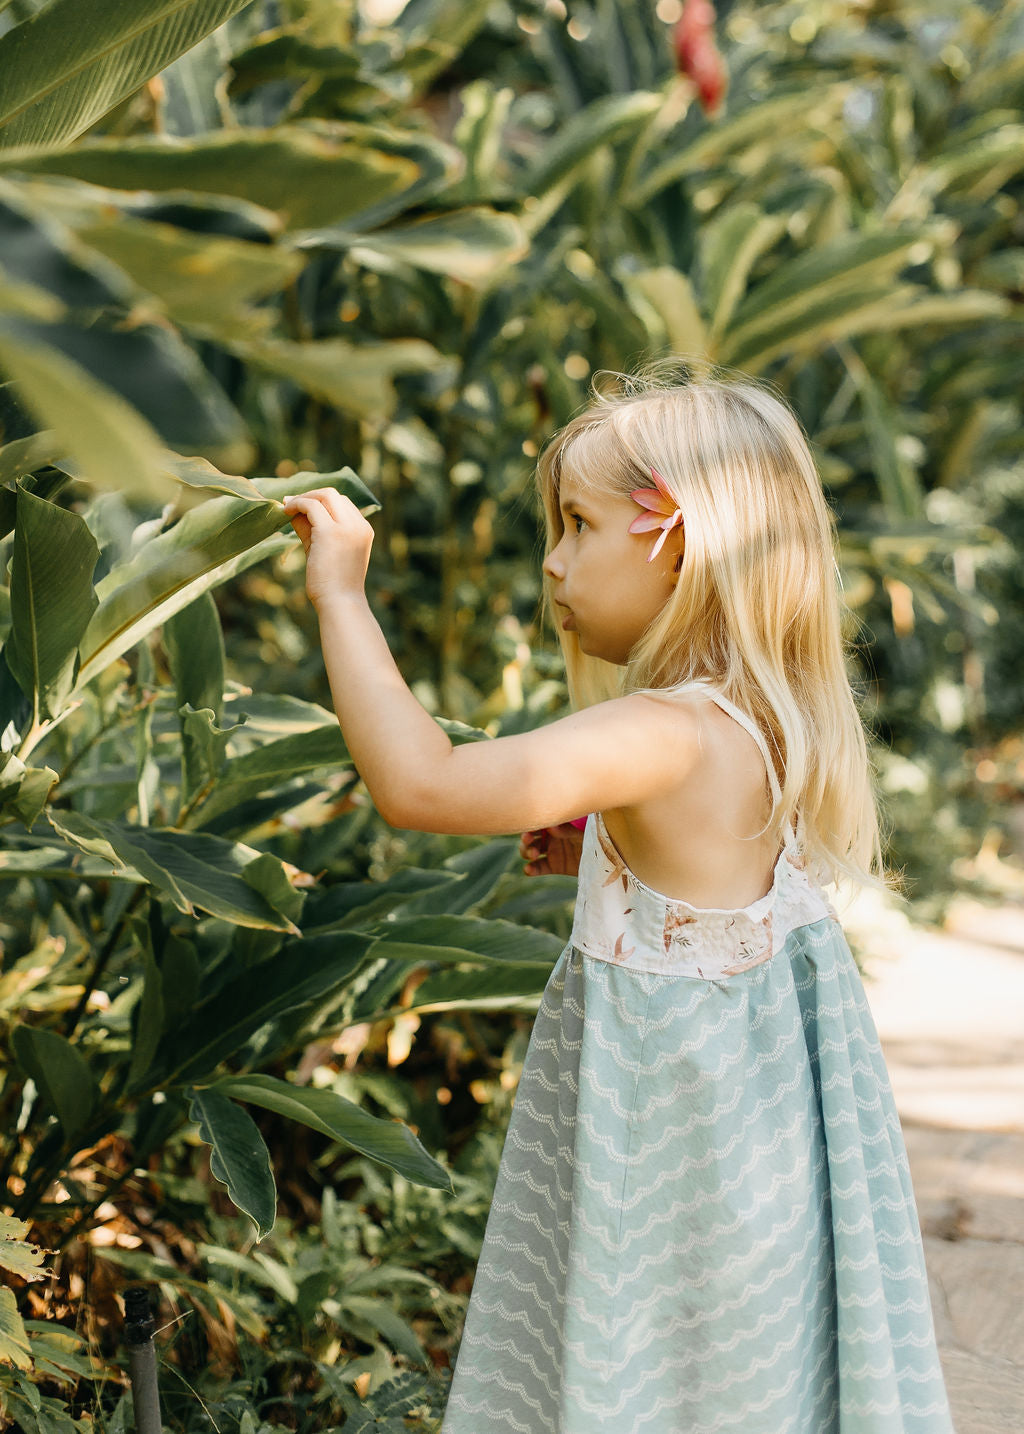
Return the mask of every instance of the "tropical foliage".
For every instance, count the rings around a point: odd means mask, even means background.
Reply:
[[[23,1428],[124,1427],[114,1343],[120,1280],[145,1279],[193,1323],[166,1357],[174,1427],[207,1427],[186,1378],[226,1427],[433,1428],[483,1219],[531,1011],[565,935],[570,882],[516,875],[514,841],[449,842],[386,831],[359,791],[329,701],[282,495],[329,483],[378,516],[370,595],[413,690],[458,741],[537,724],[564,700],[552,646],[537,626],[537,526],[525,492],[539,443],[581,403],[592,374],[667,352],[764,376],[789,397],[804,421],[838,517],[846,597],[860,620],[857,678],[896,828],[890,853],[927,896],[992,835],[991,792],[1019,792],[1020,583],[1005,536],[1020,532],[1024,479],[1020,469],[1024,4],[718,4],[717,41],[729,84],[708,90],[676,70],[711,40],[671,44],[680,4],[409,1],[393,19],[353,0],[11,0],[0,8],[0,537],[7,585],[0,588],[0,1025],[6,1202],[0,1259],[13,1278],[0,1301],[0,1396]]]

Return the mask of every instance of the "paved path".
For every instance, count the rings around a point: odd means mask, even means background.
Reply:
[[[913,928],[901,917],[877,912],[843,918],[852,940],[866,957],[866,990],[883,1045],[904,1130],[924,1237],[937,1333],[957,1434],[1024,1434],[1024,906],[993,908],[958,898],[943,930]]]

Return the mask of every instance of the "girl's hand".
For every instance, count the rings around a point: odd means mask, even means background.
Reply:
[[[285,497],[282,505],[303,545],[307,557],[306,592],[315,607],[332,596],[362,594],[374,534],[371,526],[351,500],[331,488],[320,488],[301,495]]]
[[[569,821],[553,827],[523,833],[519,844],[519,853],[526,863],[523,870],[527,875],[550,874],[578,875],[584,834]]]

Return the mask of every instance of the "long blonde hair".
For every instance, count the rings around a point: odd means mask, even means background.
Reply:
[[[576,708],[630,692],[662,689],[693,680],[706,681],[753,718],[766,740],[782,790],[764,830],[778,834],[798,819],[807,866],[823,885],[849,878],[856,884],[885,889],[876,797],[864,730],[848,675],[840,575],[835,561],[836,529],[803,428],[789,405],[763,382],[710,371],[667,384],[659,371],[640,377],[616,376],[620,391],[611,395],[596,392],[592,403],[551,438],[538,460],[537,481],[545,516],[548,552],[563,535],[559,492],[563,476],[585,489],[617,495],[651,485],[650,468],[655,466],[683,513],[684,548],[680,575],[671,597],[640,638],[622,668],[582,653],[576,634],[556,629],[563,651],[571,701]],[[550,579],[544,579],[545,608],[551,612]]]

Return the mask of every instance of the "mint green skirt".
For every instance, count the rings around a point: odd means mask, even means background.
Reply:
[[[898,1114],[859,972],[833,910],[805,875],[796,850],[782,852],[769,896],[740,911],[707,911],[659,896],[625,869],[598,822],[588,826],[573,936],[551,972],[536,1018],[514,1103],[441,1434],[949,1434],[953,1427],[937,1351],[918,1219]]]

